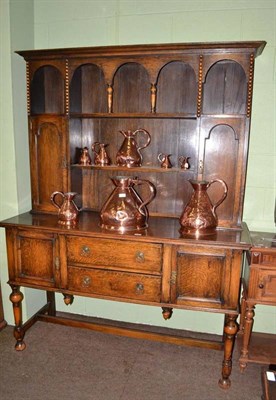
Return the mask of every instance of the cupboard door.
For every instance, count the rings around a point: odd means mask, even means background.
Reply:
[[[16,248],[15,261],[15,276],[16,282],[22,284],[26,283],[31,286],[34,285],[44,287],[56,287],[59,285],[60,277],[59,257],[57,236],[54,234],[36,233],[28,231],[20,231],[16,236],[15,244]]]
[[[202,308],[219,309],[230,309],[237,310],[238,304],[240,285],[241,263],[242,251],[204,246],[178,246],[175,251],[173,256],[172,283],[172,302],[181,305]]]
[[[31,176],[32,198],[33,211],[56,212],[57,210],[52,204],[50,200],[51,194],[55,191],[68,191],[68,181],[67,138],[67,123],[65,118],[49,116],[44,116],[30,119],[30,154]]]
[[[276,300],[276,266],[268,267],[267,268],[258,266],[254,264],[250,266],[250,284],[248,292],[248,297],[251,298],[257,299],[259,303],[271,304],[275,304]]]

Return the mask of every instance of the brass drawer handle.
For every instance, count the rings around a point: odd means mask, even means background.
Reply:
[[[143,252],[141,251],[137,251],[135,255],[135,257],[136,261],[141,263],[144,262],[145,262],[145,256]]]
[[[91,284],[91,277],[87,276],[84,276],[82,279],[82,286],[85,287],[89,287]]]
[[[85,245],[84,245],[81,250],[81,255],[83,256],[87,256],[89,255],[91,251],[89,246]]]
[[[136,286],[136,293],[139,294],[143,294],[144,292],[144,285],[141,283],[137,283]]]

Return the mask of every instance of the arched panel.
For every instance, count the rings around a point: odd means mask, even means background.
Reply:
[[[113,83],[113,112],[134,112],[132,113],[150,112],[150,82],[148,74],[145,68],[141,65],[137,63],[125,63],[116,72]]]
[[[233,129],[233,128],[227,125],[216,125],[210,132],[209,137],[205,139],[204,175],[204,179],[210,181],[214,179],[221,179],[225,181],[228,187],[228,193],[226,199],[217,209],[218,219],[231,221],[233,218],[235,198],[236,182],[238,178],[238,160],[239,142]],[[208,190],[209,197],[214,205],[223,194],[223,189],[219,183],[214,183]]]
[[[174,61],[165,65],[161,70],[158,77],[157,86],[157,104],[156,111],[162,113],[196,113],[197,86],[195,72],[191,66],[180,61]]]
[[[62,147],[62,133],[58,130],[56,125],[51,123],[45,123],[41,125],[37,135],[36,142],[37,164],[37,175],[39,198],[39,204],[49,203],[50,197],[53,192],[63,187],[63,180],[62,174],[56,172],[58,171],[62,162],[60,151]],[[46,151],[47,148],[50,151]]]
[[[83,113],[98,113],[107,111],[107,102],[106,87],[105,80],[103,72],[97,65],[93,64],[86,64],[82,65],[76,69],[71,80],[70,87],[70,112]]]
[[[31,115],[39,114],[48,113],[60,114],[64,113],[64,80],[60,71],[56,68],[52,66],[47,65],[38,69],[34,74],[31,84],[30,88],[31,100]]]
[[[230,60],[223,60],[214,64],[209,70],[206,76],[205,82],[203,86],[203,114],[245,114],[246,112],[247,89],[246,76],[244,70],[241,65],[234,61]]]

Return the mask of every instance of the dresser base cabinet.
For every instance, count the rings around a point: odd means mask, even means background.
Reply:
[[[158,307],[165,320],[173,316],[173,308],[221,313],[225,315],[222,343],[190,338],[181,339],[175,335],[169,335],[140,332],[132,328],[128,331],[110,327],[100,328],[98,324],[95,329],[105,332],[110,332],[151,339],[218,349],[224,348],[224,355],[221,378],[219,383],[222,388],[229,387],[234,342],[238,327],[236,320],[239,313],[240,280],[243,252],[249,248],[249,236],[245,225],[242,230],[218,230],[216,236],[208,239],[200,240],[186,239],[180,236],[178,221],[166,218],[152,218],[147,233],[140,236],[129,234],[123,235],[104,231],[99,227],[99,213],[82,212],[79,218],[78,226],[71,229],[64,228],[58,224],[58,217],[54,215],[34,214],[26,213],[1,223],[6,229],[6,233],[9,273],[9,281],[12,291],[10,297],[13,307],[15,323],[14,333],[17,350],[23,350],[25,346],[24,333],[37,319],[76,326],[89,327],[87,322],[57,317],[55,307],[55,293],[63,293],[65,305],[72,304],[75,295]],[[22,306],[23,296],[20,286],[45,290],[47,294],[47,304],[29,321],[22,323]]]

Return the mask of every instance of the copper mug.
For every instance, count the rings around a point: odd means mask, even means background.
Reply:
[[[106,147],[109,145],[102,143],[98,142],[94,142],[92,146],[92,151],[93,151],[95,155],[94,159],[94,163],[95,165],[104,166],[109,165],[111,164],[111,160],[107,152]]]
[[[172,168],[172,162],[171,164],[170,158],[171,154],[165,155],[167,154],[161,153],[157,156],[158,160],[161,164],[161,168],[167,169]]]
[[[78,216],[80,210],[75,203],[73,199],[78,194],[75,192],[69,192],[65,193],[58,191],[54,191],[51,196],[51,200],[53,204],[58,210],[58,223],[62,225],[64,225],[68,227],[76,225]],[[61,204],[57,203],[56,198],[56,196],[61,196],[62,200]]]

